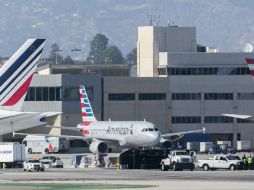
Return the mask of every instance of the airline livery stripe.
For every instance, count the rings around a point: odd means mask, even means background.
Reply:
[[[40,50],[28,64],[14,77],[5,87],[0,93],[1,96],[3,92],[5,92],[6,89],[20,76],[31,64],[32,63],[33,63],[36,58],[41,54],[43,49],[41,50]],[[16,84],[17,86],[17,83]]]
[[[37,48],[40,47],[45,40],[43,39],[36,39],[28,49],[27,47],[27,50],[12,64],[2,76],[0,76],[0,86],[2,86],[4,82],[8,80],[12,75],[22,64],[26,59],[30,57]]]
[[[19,88],[3,105],[4,106],[11,106],[17,103],[20,99],[21,98],[22,98],[27,91],[30,85],[32,78],[33,75],[31,75]]]
[[[14,85],[12,89],[10,89],[6,95],[0,100],[1,102],[16,86],[17,85],[18,85],[19,82],[23,80],[22,79],[24,79],[31,70],[37,65],[37,61],[35,61],[38,57],[40,54],[42,50],[31,60],[31,63],[35,62],[34,63],[31,68],[32,69],[30,69],[26,72],[22,78],[16,82],[16,85]],[[27,69],[27,67],[31,64],[27,65],[24,69],[22,69],[18,75],[14,78],[15,81],[18,76],[19,78],[19,76],[23,71]],[[4,90],[10,86],[12,84],[8,84],[5,88]],[[5,91],[1,91],[0,96],[3,92]]]

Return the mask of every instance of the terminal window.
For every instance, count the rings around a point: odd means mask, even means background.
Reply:
[[[220,116],[205,116],[204,121],[206,123],[233,123],[233,119],[232,117]]]
[[[108,95],[108,100],[111,101],[134,101],[135,99],[135,93],[111,93],[109,94]]]
[[[175,68],[173,67],[169,67],[171,68],[167,68],[167,71],[168,75],[247,75],[251,73],[247,67],[191,67],[193,68],[188,67],[184,67],[178,68],[180,67]],[[162,73],[163,68],[158,68],[158,70],[159,74],[163,75],[165,73]]]
[[[238,93],[238,99],[241,100],[254,100],[254,93]]]
[[[171,122],[175,124],[179,124],[181,123],[188,124],[197,123],[201,123],[201,117],[199,116],[174,116],[171,118]]]
[[[138,98],[139,96],[139,100],[166,100],[166,93],[139,93]]]
[[[204,95],[204,99],[207,100],[233,100],[233,93],[205,93]]]
[[[25,101],[80,101],[79,92],[79,88],[77,87],[30,87],[28,91],[26,96]],[[87,89],[86,90],[90,101],[93,101],[93,87],[89,86],[85,88]]]
[[[172,93],[172,100],[200,100],[201,98],[201,93]]]

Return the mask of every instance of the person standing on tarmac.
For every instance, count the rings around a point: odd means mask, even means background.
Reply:
[[[245,153],[242,158],[243,165],[243,169],[247,169],[248,165],[247,167],[247,163],[246,160],[247,162],[246,158],[247,160]]]
[[[251,155],[247,158],[248,168],[250,171],[252,168],[252,156]]]

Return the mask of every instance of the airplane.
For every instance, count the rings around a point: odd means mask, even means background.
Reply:
[[[167,143],[167,138],[175,136],[183,136],[184,134],[205,132],[206,129],[197,130],[182,132],[165,134],[161,134],[157,127],[153,123],[144,121],[98,121],[95,116],[86,91],[85,87],[81,84],[79,88],[83,123],[77,124],[77,127],[66,127],[62,126],[58,128],[78,131],[84,136],[74,136],[62,135],[58,137],[76,138],[83,139],[89,143],[89,150],[93,153],[103,153],[107,152],[108,148],[108,143],[114,146],[117,145],[121,147],[131,148],[144,147],[152,147],[158,145],[158,143]],[[13,135],[17,134],[20,135],[29,135],[25,133],[14,133]],[[36,134],[45,137],[48,135]]]
[[[247,120],[254,121],[254,116],[250,115],[233,114],[232,114],[222,114],[223,116],[232,117],[234,118]],[[250,74],[253,80],[254,80],[254,59],[248,58],[245,59],[247,64],[250,71]]]
[[[45,45],[46,41],[45,39],[28,39],[11,57],[9,60],[4,63],[0,69],[0,135],[6,134],[15,131],[46,124],[46,118],[52,116],[59,114],[59,112],[47,112],[43,113],[31,112],[25,112],[21,111],[23,103],[31,82],[34,72],[37,67],[37,63],[41,56],[43,49]]]

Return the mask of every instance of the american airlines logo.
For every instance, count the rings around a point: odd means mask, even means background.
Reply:
[[[129,132],[129,128],[126,128],[122,127],[124,128],[119,128],[111,127],[109,126],[106,131],[106,134],[112,134],[127,135]]]
[[[0,154],[11,154],[13,152],[10,150],[3,150],[5,151],[0,151]]]

